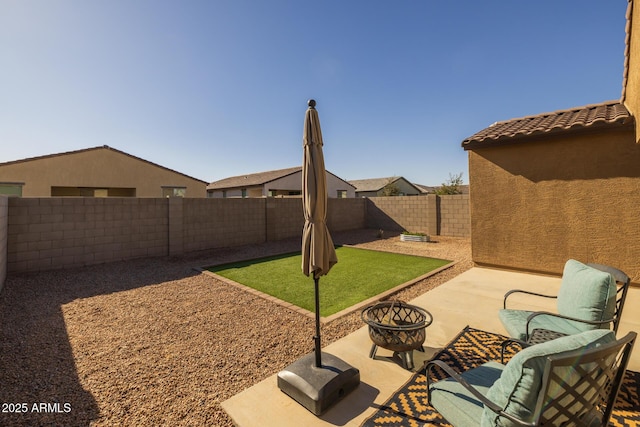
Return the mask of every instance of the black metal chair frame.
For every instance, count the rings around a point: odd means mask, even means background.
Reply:
[[[614,314],[611,319],[600,321],[592,321],[566,316],[556,313],[545,311],[534,312],[528,316],[526,326],[526,337],[524,341],[513,338],[509,339],[502,343],[501,353],[503,360],[505,349],[509,346],[515,343],[522,347],[543,342],[566,335],[560,332],[541,329],[537,329],[529,330],[530,324],[536,317],[546,315],[573,321],[599,326],[607,324],[613,324],[612,330],[617,333],[630,282],[629,276],[620,270],[609,266],[593,263],[588,263],[586,265],[611,274],[619,285],[616,294],[616,302]],[[523,290],[515,289],[509,291],[504,295],[503,308],[507,309],[507,300],[511,295],[519,293],[546,298],[552,298],[557,299],[557,295],[549,295]]]
[[[585,419],[585,414],[599,414],[598,419],[601,426],[607,426],[619,391],[622,383],[637,334],[630,331],[626,336],[614,342],[586,350],[582,349],[548,356],[542,380],[542,387],[537,399],[533,420],[529,422],[521,420],[503,411],[501,407],[488,399],[464,379],[460,374],[443,362],[438,360],[429,362],[424,370],[427,380],[427,397],[431,403],[431,380],[430,370],[437,366],[458,382],[489,409],[495,413],[519,425],[533,427],[543,425],[558,425],[557,417],[563,416],[569,419],[569,425],[584,426],[593,426],[593,419]],[[559,367],[572,368],[576,370],[577,384],[567,385],[565,379],[556,375],[554,370]],[[610,358],[615,354],[615,359],[609,364]],[[586,393],[585,386],[589,389],[590,393]],[[558,392],[558,387],[562,388],[562,393]],[[580,407],[580,411],[576,411],[576,405]],[[553,395],[548,394],[551,389]]]

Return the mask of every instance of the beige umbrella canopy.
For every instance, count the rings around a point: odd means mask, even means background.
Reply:
[[[338,262],[332,239],[326,225],[327,200],[326,179],[323,151],[323,142],[318,113],[315,109],[316,101],[309,100],[304,122],[303,145],[302,185],[303,191],[302,198],[305,221],[302,239],[302,270],[305,275],[313,274],[315,289],[315,305],[316,333],[314,337],[315,345],[315,362],[317,368],[321,366],[321,356],[319,286],[319,277],[327,274],[333,265]]]
[[[315,109],[315,101],[310,99],[304,122],[302,182],[303,192],[303,208],[305,221],[302,239],[302,271],[307,276],[313,273],[314,279],[327,274],[333,265],[338,261],[332,239],[326,225],[327,201],[326,175],[323,152],[323,142],[318,113]]]
[[[304,123],[303,145],[304,149],[302,170],[303,208],[305,221],[302,239],[302,271],[306,276],[313,275],[315,290],[315,354],[309,354],[296,361],[277,374],[278,388],[318,416],[360,384],[360,371],[332,354],[321,352],[319,294],[319,284],[320,276],[325,275],[338,262],[333,242],[326,225],[327,202],[326,175],[323,152],[323,143],[315,100],[309,100]]]

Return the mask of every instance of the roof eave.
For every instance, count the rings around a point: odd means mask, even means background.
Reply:
[[[581,135],[598,132],[603,130],[620,129],[633,126],[633,118],[629,117],[622,120],[611,122],[601,122],[595,123],[589,126],[575,126],[568,129],[560,128],[552,129],[548,131],[537,131],[532,133],[503,136],[496,138],[487,138],[480,140],[464,140],[461,145],[465,151],[492,147],[510,145],[525,142],[537,142],[552,139],[559,135]]]

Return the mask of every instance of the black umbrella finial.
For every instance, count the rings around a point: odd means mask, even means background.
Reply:
[[[314,99],[310,99],[308,102],[308,106],[313,109],[314,109],[316,105],[316,101]]]

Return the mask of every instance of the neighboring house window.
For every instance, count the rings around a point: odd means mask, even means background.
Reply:
[[[277,193],[277,190],[268,190],[268,197],[276,197]]]
[[[22,191],[23,183],[6,183],[0,182],[0,195],[20,197],[22,196]]]
[[[162,197],[185,197],[186,195],[186,187],[162,187]]]
[[[222,195],[223,198],[227,198],[227,191],[225,190],[223,190]]]
[[[301,195],[301,191],[289,191],[288,194],[290,196],[294,196]]]
[[[337,198],[347,198],[347,191],[345,190],[337,190]]]
[[[246,189],[242,189],[241,192],[241,196],[242,198],[246,198],[247,196],[247,191]]]
[[[136,197],[136,188],[105,188],[83,187],[51,187],[51,196],[54,197]]]

